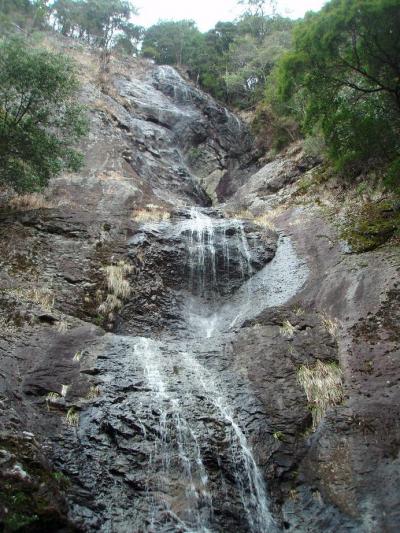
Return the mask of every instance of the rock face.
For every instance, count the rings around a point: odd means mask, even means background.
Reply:
[[[114,60],[107,80],[97,83],[92,54],[66,41],[51,45],[67,49],[79,62],[84,86],[81,99],[88,104],[91,128],[83,146],[87,164],[80,174],[56,179],[48,192],[48,208],[20,210],[3,205],[0,214],[0,285],[0,480],[5,489],[0,496],[0,524],[5,531],[200,531],[237,532],[314,531],[395,532],[399,522],[399,406],[398,250],[385,247],[359,256],[346,253],[335,230],[313,206],[276,210],[274,221],[278,234],[263,214],[286,199],[319,161],[306,157],[297,149],[253,171],[252,138],[245,126],[232,114],[189,83],[173,68]],[[301,372],[317,369],[338,381],[337,398],[321,407],[301,379]],[[225,215],[243,209],[254,221]],[[218,208],[210,208],[211,198],[226,202]]]
[[[229,210],[234,205],[248,209],[256,215],[270,211],[274,213],[274,226],[290,238],[310,270],[307,282],[291,301],[293,306],[262,314],[244,328],[232,347],[237,366],[247,373],[271,416],[270,420],[283,433],[277,454],[269,459],[269,477],[281,508],[284,527],[290,531],[395,531],[399,520],[396,490],[400,474],[397,459],[399,437],[398,427],[393,421],[399,401],[398,388],[392,386],[399,380],[399,332],[396,324],[399,311],[397,296],[400,265],[398,248],[389,245],[361,255],[349,254],[335,227],[329,223],[318,208],[308,205],[283,209],[274,207],[298,194],[298,180],[310,179],[309,166],[304,164],[300,153],[269,163],[233,194],[226,204]],[[315,432],[308,434],[299,426],[309,415],[303,392],[295,376],[300,364],[314,365],[311,361],[300,361],[304,349],[300,340],[303,334],[306,340],[306,354],[319,360],[338,361],[343,371],[345,400],[341,404],[328,410]],[[283,322],[284,316],[294,328],[287,349],[282,347],[276,322]],[[330,341],[321,334],[321,327],[335,333]],[[297,314],[300,308],[308,325],[303,329]],[[304,165],[304,173],[299,173],[298,164]],[[268,369],[264,375],[260,368]]]

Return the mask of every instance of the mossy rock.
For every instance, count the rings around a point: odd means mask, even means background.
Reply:
[[[351,214],[346,223],[342,229],[341,235],[349,244],[353,252],[360,253],[373,250],[384,244],[390,239],[394,237],[400,237],[400,204],[395,201],[388,200],[377,203],[369,203],[365,204],[355,213]]]

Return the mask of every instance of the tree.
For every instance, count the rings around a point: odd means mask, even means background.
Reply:
[[[144,57],[151,57],[161,64],[175,64],[177,65],[190,64],[193,58],[197,53],[202,44],[203,37],[197,28],[195,22],[190,20],[182,20],[180,21],[163,21],[150,27],[145,33],[142,46],[142,52]]]
[[[42,29],[46,27],[49,10],[47,6],[48,2],[47,0],[0,0],[0,29],[3,34],[14,33],[17,29],[22,30],[28,33],[34,29]]]
[[[138,54],[138,48],[143,35],[144,29],[143,27],[129,23],[123,24],[123,31],[115,36],[112,46],[112,50],[130,56]]]
[[[268,20],[276,15],[276,0],[238,0],[238,4],[246,7],[241,17],[242,28],[246,28],[245,33],[251,33],[257,40],[262,41],[268,31],[267,26]]]
[[[16,38],[1,41],[0,46],[0,182],[8,184],[18,191],[31,191],[40,189],[47,184],[50,178],[64,169],[76,170],[81,166],[82,156],[71,146],[86,132],[86,124],[81,106],[75,104],[78,84],[74,68],[70,60],[62,55],[31,47],[29,43]]]
[[[291,42],[291,33],[286,29],[276,31],[273,25],[260,43],[256,37],[249,33],[236,37],[229,47],[229,62],[224,77],[230,102],[234,103],[240,107],[247,107],[253,105],[263,97],[263,92],[269,76],[275,64],[282,54],[289,49]]]
[[[318,14],[311,14],[297,27],[294,37],[294,49],[283,58],[280,65],[278,91],[282,101],[293,100],[299,91],[305,96],[306,102],[304,117],[299,117],[307,133],[318,125],[322,130],[330,155],[340,168],[351,163],[357,166],[373,159],[392,161],[400,156],[400,41],[398,34],[400,23],[400,5],[398,0],[332,0]]]
[[[132,41],[138,39],[138,33],[141,29],[130,22],[130,18],[137,13],[136,8],[127,0],[55,0],[52,6],[52,11],[56,21],[56,26],[60,32],[67,36],[79,38],[108,52],[114,46],[116,38],[120,39],[121,35],[127,40]]]

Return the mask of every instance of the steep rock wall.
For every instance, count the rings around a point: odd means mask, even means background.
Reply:
[[[0,515],[6,530],[16,523],[33,531],[100,530],[105,519],[123,531],[125,510],[131,512],[130,499],[144,488],[132,471],[140,468],[144,460],[139,453],[133,458],[126,440],[139,438],[143,430],[118,405],[144,386],[127,379],[119,362],[127,355],[120,336],[105,331],[162,336],[167,331],[180,331],[186,299],[174,292],[185,270],[183,244],[143,228],[146,223],[182,217],[179,206],[210,205],[210,196],[226,203],[222,208],[229,213],[245,210],[256,218],[297,195],[300,180],[320,162],[306,157],[297,149],[252,172],[252,139],[244,124],[169,67],[115,60],[107,79],[98,80],[94,54],[67,41],[50,44],[67,50],[78,60],[84,85],[81,98],[89,107],[90,133],[82,146],[87,164],[80,174],[54,179],[48,194],[49,209],[14,210],[4,205],[1,211],[1,333],[0,337],[1,449],[0,475],[7,488]],[[399,471],[398,396],[399,367],[398,294],[399,249],[388,247],[359,256],[347,253],[336,231],[313,205],[279,209],[273,223],[280,234],[290,239],[301,261],[307,265],[307,276],[301,276],[301,263],[287,269],[290,254],[281,256],[275,270],[280,272],[279,284],[268,295],[269,305],[257,298],[250,306],[252,319],[236,323],[228,305],[225,320],[233,329],[218,350],[206,340],[196,347],[199,358],[221,374],[236,412],[240,411],[258,462],[267,480],[278,529],[293,531],[397,531]],[[313,365],[318,361],[339,362],[344,372],[345,402],[329,409],[313,433],[310,406],[297,376],[300,365]],[[125,277],[133,291],[110,314],[98,311],[109,295],[106,268],[122,261],[131,267]],[[245,226],[260,268],[275,255],[277,234],[248,222]],[[222,510],[230,516],[229,529],[246,530],[240,514],[233,508]],[[90,470],[90,460],[101,461],[101,447],[107,448],[105,470]],[[179,364],[169,368],[174,385],[179,382]],[[212,427],[220,446],[225,438],[218,425]],[[46,487],[40,501],[30,496],[37,487]],[[232,301],[238,305],[247,296],[239,291]],[[107,378],[106,393],[101,397],[102,380]],[[227,290],[228,295],[238,289],[234,282]],[[210,455],[210,472],[218,473]],[[260,260],[260,246],[269,252]],[[294,330],[284,332],[287,321]],[[279,298],[287,292],[292,300]]]

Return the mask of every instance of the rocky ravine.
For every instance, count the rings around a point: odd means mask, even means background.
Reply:
[[[207,206],[218,198],[227,213],[245,209],[256,217],[289,196],[299,179],[319,162],[294,153],[270,163],[246,179],[254,159],[251,135],[237,118],[184,80],[170,67],[114,62],[108,81],[99,88],[91,54],[64,43],[80,63],[84,82],[82,98],[90,108],[91,131],[85,143],[86,167],[80,174],[55,179],[48,194],[49,208],[21,210],[4,206],[1,211],[1,295],[0,370],[1,418],[0,473],[2,486],[0,517],[5,531],[150,531],[154,524],[135,522],[144,510],[133,505],[146,488],[140,473],[144,467],[152,424],[145,420],[147,438],[133,413],[136,394],[152,395],[137,375],[147,349],[140,339],[151,337],[155,342],[150,360],[172,364],[166,371],[172,388],[185,379],[200,380],[188,355],[188,346],[206,371],[218,376],[236,416],[241,422],[265,478],[277,529],[293,531],[396,531],[398,526],[399,448],[398,249],[387,247],[361,255],[347,254],[334,230],[312,205],[283,210],[274,222],[280,234],[289,237],[300,259],[290,263],[290,254],[280,240],[271,273],[279,272],[266,304],[258,296],[265,287],[256,280],[251,312],[217,340],[198,343],[196,334],[185,328],[187,296],[187,260],[183,238],[160,232],[157,225],[184,221],[187,205]],[[339,361],[344,374],[345,396],[343,403],[329,410],[313,433],[308,401],[297,377],[300,365],[313,365],[318,361]],[[273,259],[278,244],[275,231],[246,222],[242,228],[249,241],[254,272]],[[216,496],[216,531],[249,530],[234,503],[227,509],[220,494]],[[211,422],[205,422],[218,453],[226,439],[209,390]],[[108,267],[119,264],[129,288],[121,294],[107,284]],[[234,275],[230,286],[223,282],[226,320],[230,319],[230,298],[242,298]],[[220,468],[209,453],[203,463],[212,484],[216,483]],[[141,345],[142,355],[129,375],[127,365],[132,364],[128,344]],[[171,505],[179,513],[181,498],[179,484]],[[235,481],[229,477],[229,456],[221,461],[229,484]],[[198,418],[198,407],[187,397],[187,408]],[[147,416],[146,399],[141,407],[143,416]],[[240,265],[232,262],[232,271],[237,273]],[[259,521],[252,530],[263,531]],[[240,235],[236,226],[230,238]]]

